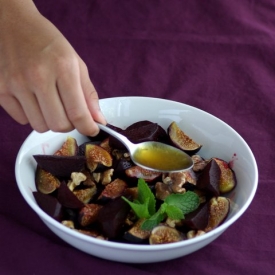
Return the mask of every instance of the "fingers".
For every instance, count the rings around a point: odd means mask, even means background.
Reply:
[[[41,111],[40,107],[34,94],[28,91],[25,92],[21,91],[18,95],[18,99],[14,97],[11,97],[17,104],[22,116],[23,117],[29,122],[32,128],[38,132],[45,132],[49,130],[49,128],[47,124]],[[15,110],[14,107],[12,110],[14,115],[15,113],[17,117],[18,115]]]
[[[80,68],[81,84],[86,102],[86,103],[91,114],[94,120],[100,123],[105,124],[107,123],[105,118],[100,109],[98,95],[94,86],[91,81],[89,77],[88,71],[86,66],[82,60],[80,60]]]
[[[17,99],[11,96],[1,96],[0,99],[0,103],[2,107],[13,119],[19,123],[24,125],[28,123],[29,122],[21,105]]]
[[[52,85],[48,85],[48,87],[41,87],[37,93],[36,92],[36,97],[41,110],[42,115],[45,121],[48,128],[49,129],[55,132],[68,132],[74,129],[73,125],[68,118],[59,94],[57,85],[53,81]]]
[[[93,117],[89,109],[82,89],[79,65],[78,66],[74,66],[74,70],[66,70],[58,80],[57,83],[58,92],[62,102],[68,119],[77,130],[82,134],[92,136],[96,135],[99,131],[99,129],[95,122],[94,123]]]
[[[87,68],[81,59],[77,64],[73,64],[70,68],[63,69],[63,73],[53,74],[54,78],[49,72],[48,75],[45,71],[37,72],[32,71],[32,82],[28,81],[15,81],[11,87],[13,92],[0,95],[0,103],[9,115],[18,122],[22,124],[30,123],[31,127],[38,132],[44,132],[50,130],[57,132],[68,132],[75,128],[81,133],[85,135],[92,136],[96,135],[100,131],[95,121],[106,124],[106,120],[100,110],[99,102],[97,93],[89,77]],[[56,81],[56,75],[58,76]]]

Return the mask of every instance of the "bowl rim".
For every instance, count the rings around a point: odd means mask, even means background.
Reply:
[[[30,133],[22,144],[18,152],[15,163],[15,174],[18,187],[22,195],[28,204],[44,222],[49,223],[52,227],[57,227],[60,231],[64,231],[65,233],[83,241],[110,248],[113,248],[123,250],[147,251],[168,250],[173,248],[186,247],[196,243],[198,243],[220,234],[242,216],[243,214],[251,203],[255,195],[258,185],[258,169],[256,160],[250,148],[243,138],[228,124],[215,116],[205,111],[187,104],[176,101],[166,99],[140,96],[123,96],[119,97],[103,98],[98,101],[102,102],[110,100],[139,99],[143,100],[144,99],[148,100],[169,102],[180,105],[182,107],[186,107],[190,109],[194,109],[197,111],[205,113],[225,124],[235,132],[243,142],[251,158],[255,175],[254,179],[253,188],[251,189],[251,193],[247,200],[234,216],[231,217],[222,224],[213,230],[195,238],[173,243],[154,245],[146,245],[114,242],[106,240],[97,239],[75,231],[63,225],[44,212],[28,195],[22,186],[22,182],[19,176],[21,156],[25,145],[32,136],[42,135],[34,130]],[[65,133],[55,133],[51,131],[47,132],[51,136],[55,134],[59,135]],[[71,132],[77,131],[75,129]]]

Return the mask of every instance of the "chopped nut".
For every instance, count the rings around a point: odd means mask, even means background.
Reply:
[[[102,185],[106,185],[110,183],[112,181],[112,177],[114,172],[114,169],[108,169],[102,173],[101,177],[101,181]]]
[[[87,180],[83,181],[83,185],[92,187],[96,185],[96,183],[94,181],[93,177],[89,171],[86,170],[82,172],[86,177],[86,179]]]
[[[74,223],[73,221],[69,220],[63,220],[61,223],[65,226],[71,229],[74,229],[75,228]]]
[[[171,191],[170,186],[162,182],[157,182],[155,185],[156,194],[155,195],[157,199],[162,200],[164,201],[167,196],[171,194]]]
[[[130,153],[128,152],[124,152],[123,157],[129,159],[130,159]]]
[[[208,164],[209,160],[204,160],[201,156],[197,155],[193,155],[191,158],[192,158],[194,164],[193,167],[193,171],[198,172],[203,170],[207,164]]]
[[[102,185],[106,185],[110,183],[112,181],[112,177],[114,172],[114,169],[112,168],[110,169],[108,169],[102,172],[94,173],[93,172],[93,177],[96,182],[99,183],[101,182]]]
[[[76,187],[76,186],[80,185],[80,183],[86,180],[86,176],[82,173],[80,172],[73,172],[71,175],[71,179],[68,183],[67,185],[70,190],[73,191]]]
[[[101,178],[101,173],[95,173],[95,172],[91,175],[93,175],[93,179],[97,182],[95,183],[99,183]]]
[[[182,222],[181,220],[175,220],[168,217],[166,220],[166,224],[171,227],[174,228],[177,226],[179,226],[183,223]]]
[[[118,160],[122,158],[123,156],[124,151],[122,151],[118,149],[114,149],[112,152],[112,155]]]
[[[187,239],[191,239],[202,235],[206,233],[205,231],[201,230],[196,230],[198,231],[194,230],[190,230],[187,234]]]
[[[169,186],[168,190],[169,189],[171,193],[185,193],[186,191],[186,189],[182,187],[186,182],[186,176],[184,172],[177,172],[175,173],[171,173],[164,175],[162,179],[163,183],[164,183]]]
[[[172,189],[174,193],[182,193],[186,192],[185,188],[181,187],[186,183],[186,176],[184,172],[178,172],[176,173],[169,173],[169,176],[172,182]]]

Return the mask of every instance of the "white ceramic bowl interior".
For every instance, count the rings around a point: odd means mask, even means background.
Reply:
[[[124,128],[135,122],[142,120],[148,120],[156,122],[166,129],[173,120],[190,136],[203,146],[199,153],[203,158],[218,157],[232,163],[239,184],[228,196],[233,200],[235,204],[227,219],[221,226],[206,234],[196,238],[176,243],[151,246],[117,243],[96,239],[74,231],[54,220],[39,208],[33,196],[32,192],[36,190],[34,178],[36,163],[32,156],[36,154],[51,154],[58,149],[68,136],[76,137],[79,145],[88,139],[75,131],[66,134],[50,132],[42,134],[33,131],[24,142],[17,156],[15,168],[16,178],[20,192],[29,205],[53,232],[66,242],[80,250],[92,255],[109,260],[131,263],[150,263],[174,259],[191,253],[207,245],[220,235],[244,213],[249,206],[256,192],[258,181],[258,171],[255,159],[248,145],[238,133],[221,120],[199,109],[177,102],[161,99],[142,97],[117,97],[117,98],[100,99],[100,106],[109,123]]]

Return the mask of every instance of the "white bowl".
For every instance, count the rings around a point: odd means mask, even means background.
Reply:
[[[74,136],[80,144],[88,139],[75,131],[68,133],[55,133],[50,131],[43,134],[32,132],[23,144],[17,156],[15,169],[18,186],[22,195],[29,205],[53,232],[66,242],[78,249],[92,255],[109,260],[131,263],[148,263],[169,260],[189,254],[205,246],[214,240],[239,218],[249,206],[256,192],[258,181],[258,171],[255,159],[249,147],[240,135],[224,122],[206,112],[182,103],[161,99],[142,97],[118,97],[100,100],[100,105],[109,123],[124,128],[135,122],[142,120],[148,120],[159,123],[165,130],[173,120],[190,136],[203,145],[199,153],[204,158],[218,157],[232,163],[239,185],[228,195],[235,201],[235,206],[224,223],[212,231],[196,238],[176,243],[159,245],[141,245],[117,243],[96,239],[74,231],[64,226],[49,216],[39,208],[33,196],[32,192],[36,190],[34,179],[36,163],[32,156],[36,154],[51,154],[58,149],[68,136]]]

